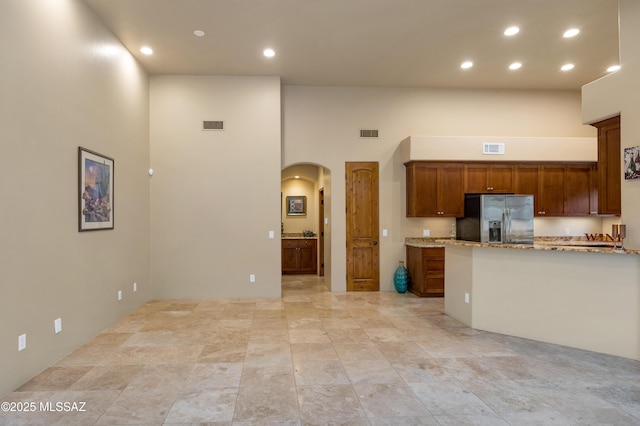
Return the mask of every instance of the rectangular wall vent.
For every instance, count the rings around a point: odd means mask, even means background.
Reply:
[[[361,129],[360,132],[360,137],[363,138],[378,138],[378,130],[376,129]]]
[[[505,153],[505,144],[503,143],[483,143],[483,154],[488,155],[504,155]]]
[[[224,130],[224,122],[222,121],[203,121],[203,125],[202,130]]]

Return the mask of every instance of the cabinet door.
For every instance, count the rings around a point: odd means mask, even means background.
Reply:
[[[464,207],[463,166],[460,164],[446,164],[439,167],[438,178],[438,212],[440,217],[464,217]]]
[[[539,206],[539,192],[540,174],[538,165],[516,165],[515,188],[515,194],[526,195],[534,195],[534,213],[537,217],[541,210]]]
[[[591,125],[598,128],[598,213],[609,215],[621,215],[621,158],[620,135],[620,115]]]
[[[592,213],[591,200],[592,178],[592,167],[589,165],[568,165],[565,169],[565,189],[564,212],[564,216],[587,216]]]
[[[283,239],[282,242],[281,260],[282,264],[282,273],[297,273],[298,269],[299,260],[298,252],[298,248],[295,240]]]
[[[300,246],[298,250],[299,260],[299,273],[317,273],[317,257],[316,240],[301,240]]]
[[[490,166],[486,164],[473,164],[464,166],[464,193],[485,193],[489,191],[489,178]]]
[[[514,166],[510,164],[471,164],[464,167],[464,193],[510,193],[514,192]]]
[[[406,217],[421,217],[438,216],[438,168],[436,165],[424,163],[414,163],[406,165],[407,205]]]
[[[514,193],[514,188],[515,174],[513,165],[491,165],[489,175],[489,185],[488,187],[490,192],[499,193]]]
[[[564,179],[565,175],[565,166],[559,166],[545,165],[540,167],[540,180],[539,193],[538,214],[542,216],[564,216],[565,183]]]

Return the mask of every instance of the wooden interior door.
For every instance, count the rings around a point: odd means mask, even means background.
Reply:
[[[347,262],[347,291],[379,291],[379,211],[378,162],[346,162],[346,230]]]

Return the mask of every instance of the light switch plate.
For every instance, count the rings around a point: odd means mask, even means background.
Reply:
[[[62,322],[61,318],[58,318],[54,320],[54,333],[57,334],[61,332],[62,330]]]
[[[18,351],[22,351],[22,350],[26,349],[26,334],[23,334],[18,337]]]
[[[118,298],[118,300],[122,300],[122,292],[120,289],[117,294]]]
[[[275,232],[271,230],[270,230],[268,234],[269,239],[274,239],[275,237]]]
[[[388,235],[388,231],[387,229],[383,229],[382,231],[382,235],[383,237],[387,237]]]

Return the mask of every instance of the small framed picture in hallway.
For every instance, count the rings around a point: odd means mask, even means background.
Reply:
[[[79,231],[114,229],[114,163],[113,159],[81,147],[79,149]]]
[[[287,206],[287,216],[301,216],[306,215],[306,196],[286,196]]]

